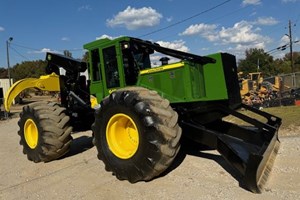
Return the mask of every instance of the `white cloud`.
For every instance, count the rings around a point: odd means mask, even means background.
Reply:
[[[64,41],[70,41],[70,38],[68,37],[62,37],[61,40]]]
[[[282,38],[280,40],[280,46],[284,45],[289,43],[290,41],[289,37],[286,35],[282,36]]]
[[[32,54],[38,54],[50,52],[55,53],[61,53],[59,51],[48,49],[50,48],[42,48],[41,50],[37,51],[30,51],[27,53]]]
[[[205,38],[209,40],[209,41],[213,41],[217,40],[216,31],[217,25],[213,24],[208,24],[200,23],[202,24],[197,24],[189,26],[184,32],[180,33],[180,35],[187,35],[185,36],[194,35],[200,35]]]
[[[232,46],[231,47],[228,51],[237,56],[237,58],[241,58],[244,57],[244,52],[248,49],[252,48],[265,49],[266,45],[270,43],[271,42],[271,38],[259,34],[260,29],[254,27],[251,22],[243,21],[237,23],[232,27],[226,28],[222,27],[222,29],[219,34],[220,36],[221,44],[228,45]]]
[[[185,42],[182,40],[176,40],[171,42],[161,41],[157,41],[156,44],[157,42],[160,46],[168,48],[185,52],[188,52],[189,50],[189,49],[186,45],[185,47]],[[150,54],[151,64],[154,67],[160,66],[161,65],[161,61],[159,60],[163,57],[166,57],[166,55],[161,54],[156,52],[157,53],[155,53],[151,55]],[[169,63],[179,62],[180,60],[176,58],[168,56],[167,57],[170,59],[168,62]]]
[[[201,47],[201,51],[207,51],[211,49],[207,47],[203,47],[202,49]]]
[[[186,29],[183,33],[180,34],[183,35],[190,35],[201,34],[207,32],[207,31],[210,32],[214,31],[217,27],[217,25],[211,24],[213,25],[208,24],[200,23],[202,24],[198,24],[192,25]]]
[[[106,38],[111,40],[115,39],[119,37],[123,37],[121,36],[116,36],[118,37],[111,36],[104,34],[98,37],[96,37],[96,40],[105,39]]]
[[[145,7],[137,9],[132,7],[128,6],[125,10],[120,12],[115,16],[111,19],[107,19],[107,25],[111,27],[125,26],[128,30],[136,30],[141,28],[150,27],[154,26],[159,24],[162,17],[163,16],[154,9],[150,7]]]
[[[275,23],[275,19],[270,20],[269,18],[265,20],[263,19],[258,20],[256,23],[244,21],[244,20],[234,24],[233,27],[227,27],[229,28],[222,27],[221,30],[217,30],[217,25],[211,24],[213,25],[207,24],[200,24],[192,25],[189,27],[182,33],[179,35],[187,35],[185,36],[194,35],[199,35],[204,38],[210,41],[218,41],[224,44],[235,44],[242,43],[240,44],[253,43],[260,43],[261,41],[268,42],[270,41],[270,38],[263,36],[259,34],[260,28],[254,26],[253,24],[269,24]]]
[[[260,5],[261,4],[261,0],[243,0],[242,4],[243,6],[252,5]]]
[[[260,25],[275,25],[279,23],[279,21],[272,17],[260,17],[253,23]]]
[[[220,29],[217,25],[211,24],[198,24],[189,26],[185,31],[180,34],[184,36],[197,35],[209,41],[215,43],[212,45],[216,45],[220,46],[224,45],[228,46],[226,50],[240,57],[242,57],[246,49],[253,48],[265,48],[267,44],[271,43],[271,38],[265,36],[260,33],[261,29],[256,25],[271,25],[275,24],[276,20],[272,18],[259,18],[256,22],[241,21],[236,23],[231,27],[220,27]]]
[[[286,3],[294,3],[300,1],[298,0],[281,0],[281,2]]]
[[[242,54],[244,54],[244,52],[248,49],[252,48],[263,49],[265,46],[266,45],[262,42],[259,43],[246,45],[238,44],[231,50],[236,51],[243,53]]]
[[[262,42],[266,42],[270,41],[270,38],[262,36],[255,31],[253,25],[250,23],[246,21],[243,21],[236,23],[233,27],[227,28],[222,27],[222,30],[219,32],[219,36],[223,43],[247,44],[252,43],[256,44]]]
[[[181,35],[186,36],[195,35],[199,35],[204,38],[210,41],[219,41],[225,44],[251,43],[256,42],[265,41],[269,41],[270,39],[259,34],[260,28],[256,28],[254,27],[252,22],[242,21],[241,21],[237,23],[232,27],[227,27],[229,28],[222,27],[221,30],[217,30],[218,25],[212,24],[198,24],[189,26],[185,31],[180,34]],[[275,22],[273,21],[260,19],[259,23],[263,24],[261,23],[267,24],[268,21],[269,23],[270,24]]]
[[[185,41],[181,40],[176,40],[172,42],[159,41],[155,42],[157,43],[161,46],[164,47],[177,50],[185,52],[188,52],[189,50],[190,49],[186,46],[185,45]]]
[[[5,28],[0,26],[0,32],[5,31]]]
[[[164,55],[160,53],[155,53],[150,55],[151,65],[153,67],[157,67],[162,65],[162,62],[159,60],[164,57],[168,57],[169,58],[168,62],[169,64],[173,63],[178,62],[181,60],[173,57],[172,57]]]
[[[248,16],[253,16],[257,15],[257,12],[255,11],[253,12]]]
[[[166,17],[167,22],[169,22],[173,21],[173,17],[172,16],[167,18]]]
[[[91,6],[89,5],[84,5],[80,7],[79,6],[78,11],[91,10],[92,10]]]

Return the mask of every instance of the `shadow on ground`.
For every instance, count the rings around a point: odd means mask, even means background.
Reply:
[[[90,149],[94,146],[92,142],[93,137],[84,135],[74,139],[73,140],[71,144],[70,150],[64,157],[60,158],[63,159],[67,157],[71,157],[84,152]]]
[[[169,168],[161,174],[158,178],[164,177],[165,176],[172,171],[179,167],[182,162],[184,162],[185,159],[187,155],[208,159],[212,160],[219,165],[228,173],[239,182],[240,187],[241,187],[247,190],[243,182],[243,177],[234,170],[226,161],[221,155],[216,154],[213,152],[214,150],[205,146],[192,141],[182,141],[181,149],[173,162]],[[84,152],[90,149],[94,146],[92,142],[93,138],[92,136],[88,136],[84,135],[74,139],[71,145],[71,149],[70,150],[62,159],[67,157],[71,157]],[[202,173],[206,173],[208,172],[204,172]]]
[[[181,148],[177,156],[169,168],[158,177],[162,177],[166,175],[177,168],[185,159],[187,155],[203,158],[207,159],[212,160],[219,165],[228,173],[235,179],[239,182],[239,186],[244,189],[248,190],[244,184],[243,179],[243,178],[238,172],[234,170],[234,168],[230,166],[222,156],[218,154],[217,155],[212,151],[216,151],[215,150],[190,140],[187,140],[183,139],[181,143]],[[208,173],[205,171],[203,171],[203,173]]]

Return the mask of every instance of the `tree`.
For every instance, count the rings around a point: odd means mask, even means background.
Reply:
[[[83,55],[82,61],[88,62],[89,56],[88,51],[84,53],[86,54]]]
[[[294,69],[294,72],[300,71],[300,52],[293,52]],[[290,53],[286,53],[283,59],[283,60],[289,63],[290,71],[291,72],[292,72],[290,58]]]
[[[300,52],[294,52],[297,53],[295,57],[294,55],[294,72],[296,72],[300,71]]]
[[[3,68],[0,68],[0,78],[8,78],[8,73],[7,69]]]
[[[46,61],[39,60],[37,61],[27,61],[20,63],[22,64],[17,64],[13,67],[11,72],[11,76],[14,80],[15,81],[26,78],[37,78],[41,76],[41,75],[45,75],[45,68],[47,64]]]
[[[275,60],[274,63],[274,68],[275,68],[277,73],[276,75],[280,74],[284,74],[291,73],[291,71],[290,62],[288,61],[286,61],[281,58],[279,60],[279,58]]]
[[[239,60],[238,65],[238,71],[241,71],[247,74],[248,73],[254,72],[258,71],[263,72],[264,75],[267,76],[275,75],[277,72],[274,67],[273,65],[274,59],[273,61],[273,57],[266,53],[265,53],[263,49],[251,48],[252,49],[247,49],[245,53],[246,56],[245,59],[243,59]]]

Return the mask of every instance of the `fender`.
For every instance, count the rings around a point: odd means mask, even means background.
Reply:
[[[51,73],[53,74],[40,76],[40,78],[27,78],[19,80],[10,87],[5,96],[4,103],[4,107],[7,112],[11,111],[10,110],[11,105],[15,97],[19,94],[24,90],[30,88],[37,88],[44,91],[60,91],[59,76],[54,73]]]

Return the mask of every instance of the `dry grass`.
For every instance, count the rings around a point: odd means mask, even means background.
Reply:
[[[281,136],[300,135],[300,106],[281,106],[283,107],[264,108],[263,111],[271,114],[281,118],[282,120],[282,125],[281,125],[279,133]],[[240,112],[246,115],[256,119],[264,121],[263,117],[257,116],[251,112],[246,110],[241,110]],[[243,125],[246,124],[245,122],[232,116],[229,116],[225,119],[228,120],[228,121]]]

